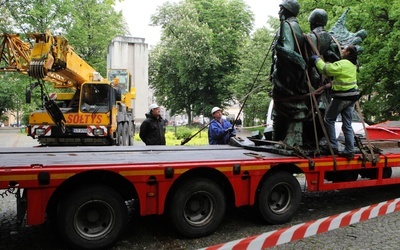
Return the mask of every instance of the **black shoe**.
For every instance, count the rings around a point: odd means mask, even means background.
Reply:
[[[337,155],[339,156],[347,158],[347,160],[350,160],[354,158],[354,153],[347,153],[341,152]]]

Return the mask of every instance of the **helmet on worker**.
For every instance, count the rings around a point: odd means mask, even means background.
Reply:
[[[221,111],[221,108],[217,107],[213,107],[211,111],[212,116],[216,111]]]
[[[299,14],[300,6],[297,0],[283,0],[281,4],[279,4],[280,7],[285,9],[289,12],[295,17]]]
[[[308,22],[309,22],[311,27],[313,27],[326,26],[328,19],[328,15],[326,11],[322,9],[316,8],[311,13],[308,18]]]
[[[151,104],[149,107],[150,113],[155,109],[160,107],[155,103]]]

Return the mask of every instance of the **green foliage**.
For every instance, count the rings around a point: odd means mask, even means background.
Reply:
[[[2,32],[17,33],[23,33],[44,32],[48,29],[54,29],[61,32],[65,32],[71,23],[71,4],[74,0],[20,0],[18,1],[5,1],[3,5],[0,5],[0,12],[5,16],[6,22],[0,24]]]
[[[73,11],[71,12],[72,20],[71,28],[67,32],[66,36],[78,55],[83,58],[105,78],[107,74],[107,62],[106,62],[108,47],[112,39],[116,36],[127,34],[127,26],[123,19],[122,12],[116,12],[113,7],[114,1],[84,0],[86,1],[73,1],[72,6]]]
[[[25,87],[28,83],[27,77],[10,73],[6,73],[8,74],[0,75],[0,121],[5,121],[8,117],[6,116],[8,111],[17,118],[18,115],[19,120],[21,114],[28,111],[29,106],[25,104]]]
[[[190,137],[192,134],[192,129],[189,128],[184,126],[183,126],[179,127],[179,128],[175,134],[175,137],[178,139],[184,139]]]
[[[268,105],[271,98],[269,95],[272,89],[272,85],[269,80],[272,53],[271,48],[276,31],[272,31],[266,28],[262,28],[255,31],[251,38],[246,39],[246,42],[242,48],[240,62],[241,67],[235,83],[230,86],[235,95],[235,99],[238,100],[241,105],[245,104],[244,111],[244,126],[252,126],[254,119],[265,120],[268,109]]]
[[[184,126],[177,126],[175,127],[171,126],[167,126],[167,131],[165,135],[166,139],[166,144],[172,146],[177,145],[181,145],[181,143],[184,139],[188,138],[193,135],[199,131],[199,129],[195,128],[191,128]],[[190,146],[191,145],[208,145],[208,136],[207,129],[205,129],[192,138],[190,141],[185,144],[186,145]],[[136,133],[134,139],[136,141],[141,141],[141,140],[138,133]]]
[[[190,123],[192,114],[198,115],[205,114],[214,106],[227,106],[228,102],[233,99],[233,94],[230,88],[234,81],[239,68],[240,49],[252,26],[253,17],[242,0],[195,0],[187,0],[176,4],[165,3],[152,18],[152,24],[162,26],[162,42],[150,54],[149,62],[150,66],[149,71],[150,84],[155,90],[155,95],[159,103],[167,107],[171,114],[187,113]]]

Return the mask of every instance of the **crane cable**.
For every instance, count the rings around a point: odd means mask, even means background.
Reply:
[[[232,125],[232,128],[234,128],[234,126],[237,122],[244,107],[250,94],[254,91],[262,86],[261,84],[255,88],[255,84],[259,76],[261,71],[265,64],[267,58],[276,40],[277,36],[277,32],[275,32],[275,34],[274,38],[271,43],[262,63],[256,76],[253,81],[252,85],[249,92],[245,95],[243,102],[237,116],[236,117]]]
[[[252,86],[249,92],[245,95],[243,103],[239,112],[234,121],[232,125],[232,128],[234,128],[234,126],[239,118],[245,104],[250,94],[254,91],[262,86],[261,84],[255,88],[254,89],[255,81],[256,83],[258,77],[260,74],[261,70],[264,66],[266,60],[277,37],[277,35],[276,34],[273,40],[270,45],[266,55],[260,68],[252,84]],[[180,145],[183,145],[190,141],[193,137],[206,128],[212,121],[209,122],[209,123],[204,126],[197,132],[194,135],[184,139],[185,140],[182,140]]]

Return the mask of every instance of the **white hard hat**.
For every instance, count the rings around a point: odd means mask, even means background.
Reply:
[[[150,105],[149,108],[150,110],[160,107],[155,103],[154,103]]]
[[[218,107],[213,107],[211,111],[211,114],[213,114],[217,111],[222,109]]]

